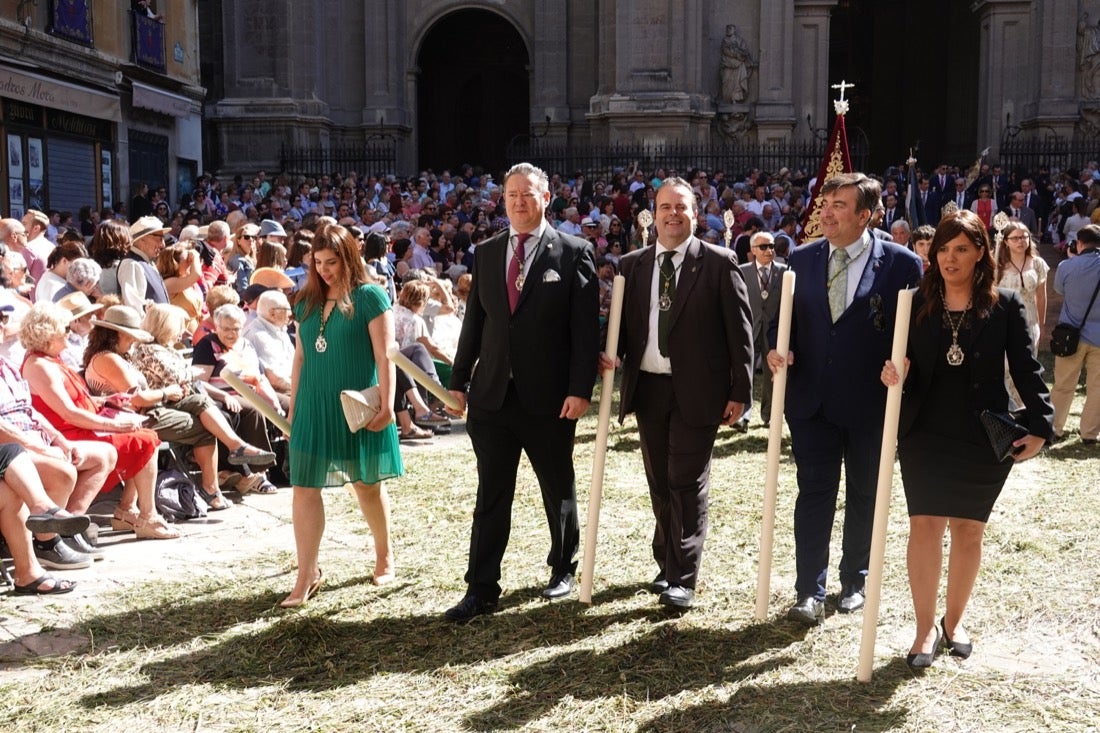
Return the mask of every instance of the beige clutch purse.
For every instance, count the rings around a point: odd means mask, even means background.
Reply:
[[[380,393],[378,386],[374,386],[360,391],[352,390],[345,390],[340,393],[341,405],[350,431],[354,433],[363,428],[371,421],[381,408]]]

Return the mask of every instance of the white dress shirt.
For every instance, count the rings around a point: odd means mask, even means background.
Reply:
[[[659,300],[661,288],[661,265],[664,259],[664,253],[670,251],[658,242],[654,249],[656,255],[651,282],[650,305],[648,323],[648,337],[639,367],[643,371],[658,374],[670,375],[672,371],[671,360],[667,357],[660,354],[658,343]],[[683,264],[690,239],[690,237],[673,250],[674,281],[678,283],[680,269]]]

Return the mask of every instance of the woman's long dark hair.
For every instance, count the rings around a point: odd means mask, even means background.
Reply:
[[[944,280],[939,268],[937,252],[949,242],[961,235],[966,237],[972,244],[982,250],[982,255],[975,266],[973,285],[973,310],[978,318],[987,318],[998,299],[994,277],[995,267],[987,231],[978,215],[968,210],[962,210],[941,219],[931,244],[929,256],[930,264],[919,286],[924,302],[916,318],[918,325],[927,317],[942,311],[942,292],[944,288]]]
[[[352,318],[354,311],[351,295],[358,286],[369,282],[359,251],[358,242],[342,225],[329,225],[320,227],[316,232],[312,244],[312,251],[315,257],[319,252],[327,250],[334,252],[342,263],[342,276],[345,291],[343,297],[337,302],[337,306],[346,317]],[[308,270],[308,277],[301,290],[300,302],[305,302],[305,317],[315,309],[323,309],[325,301],[328,295],[329,287],[320,277],[318,269],[315,265]]]

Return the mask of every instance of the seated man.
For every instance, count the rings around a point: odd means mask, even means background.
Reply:
[[[289,394],[291,370],[294,353],[294,346],[287,331],[287,327],[291,318],[291,307],[285,294],[278,290],[269,290],[262,293],[255,302],[257,317],[249,322],[244,329],[244,336],[255,348],[266,377],[276,391],[285,394]]]
[[[0,444],[0,530],[14,561],[14,592],[18,595],[36,595],[59,594],[70,592],[75,586],[75,582],[57,579],[47,574],[33,553],[30,532],[24,527],[30,513],[21,497],[15,492],[9,483],[12,464],[17,462],[25,453],[21,447],[12,443]]]
[[[9,361],[0,357],[0,441],[13,443],[25,449],[34,474],[23,481],[8,480],[33,514],[84,515],[116,464],[118,454],[110,444],[93,441],[70,441],[31,406],[30,386]],[[63,569],[87,565],[73,555],[100,556],[87,534],[79,533],[66,540],[68,547],[59,545],[54,534],[40,534],[36,536],[35,548],[40,559],[48,568]]]

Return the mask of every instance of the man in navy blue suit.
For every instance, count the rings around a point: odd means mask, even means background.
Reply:
[[[864,583],[868,566],[886,391],[876,376],[890,355],[898,291],[916,286],[921,276],[921,259],[905,248],[876,237],[868,229],[868,222],[881,194],[879,184],[861,173],[837,175],[823,184],[822,228],[825,238],[792,250],[787,264],[797,275],[791,338],[785,414],[790,428],[799,489],[794,516],[797,603],[788,611],[787,618],[812,626],[823,620],[830,541],[843,463],[846,479],[845,515],[837,610],[844,614],[864,607]],[[774,348],[777,323],[772,323],[768,363],[774,374],[784,363]]]

